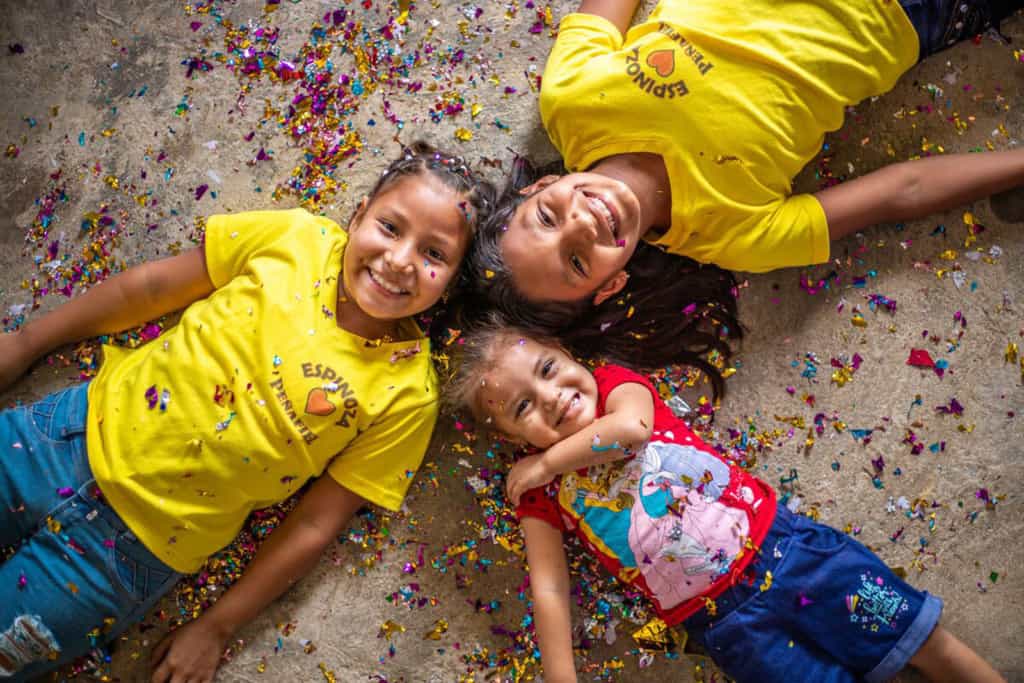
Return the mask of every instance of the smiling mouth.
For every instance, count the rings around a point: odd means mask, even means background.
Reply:
[[[398,296],[408,295],[409,291],[404,289],[397,285],[388,281],[379,274],[370,268],[367,268],[367,272],[371,280],[383,290],[391,295]]]
[[[581,401],[581,395],[579,392],[575,392],[571,398],[567,401],[559,413],[559,416],[555,424],[556,427],[562,423],[570,413],[575,412]]]
[[[618,241],[619,225],[619,221],[615,211],[609,203],[600,195],[585,193],[589,204],[593,213],[600,218],[610,234],[612,241]]]

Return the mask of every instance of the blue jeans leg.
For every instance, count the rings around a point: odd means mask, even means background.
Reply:
[[[5,598],[0,602],[0,680],[27,681],[67,662],[114,637],[143,616],[175,583],[179,575],[150,554],[106,503],[89,470],[85,448],[86,386],[81,386],[49,396],[37,404],[0,413],[0,490],[5,544],[16,543],[15,553],[0,566],[0,584]]]
[[[1024,7],[1024,0],[899,0],[918,35],[920,45],[919,60],[961,42],[994,27],[997,31],[1001,20]]]

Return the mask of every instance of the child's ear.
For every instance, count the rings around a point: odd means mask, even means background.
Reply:
[[[357,221],[362,218],[369,203],[369,197],[364,197],[357,206],[346,228],[346,232],[351,232],[352,228]]]
[[[520,189],[519,194],[526,196],[541,190],[552,184],[562,177],[558,175],[547,175]]]
[[[602,285],[595,293],[593,299],[593,304],[597,306],[619,293],[625,286],[628,280],[629,275],[625,270],[621,270],[613,276]]]

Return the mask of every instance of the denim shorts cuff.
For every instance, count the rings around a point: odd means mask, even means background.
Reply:
[[[929,593],[925,593],[925,598],[921,608],[916,617],[893,648],[872,671],[865,676],[865,680],[871,683],[883,683],[892,679],[903,669],[907,666],[912,658],[922,646],[938,624],[944,604],[941,599]]]

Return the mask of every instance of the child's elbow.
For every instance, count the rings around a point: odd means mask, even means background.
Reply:
[[[626,426],[622,435],[622,445],[630,449],[637,449],[644,445],[651,437],[653,433],[653,427],[641,421],[637,421]]]

